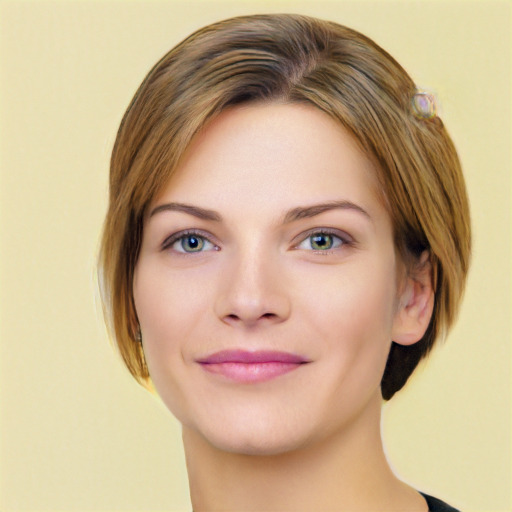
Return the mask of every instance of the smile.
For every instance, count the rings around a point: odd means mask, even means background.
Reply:
[[[207,372],[224,376],[228,379],[238,382],[245,383],[256,383],[266,381],[288,373],[311,361],[302,357],[291,353],[270,351],[260,351],[252,352],[241,350],[227,350],[215,353],[203,359],[197,361],[202,367]]]

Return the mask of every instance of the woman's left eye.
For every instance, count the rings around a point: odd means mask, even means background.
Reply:
[[[311,234],[300,243],[296,248],[300,249],[319,251],[326,251],[340,247],[347,242],[341,238],[331,233],[319,231]]]

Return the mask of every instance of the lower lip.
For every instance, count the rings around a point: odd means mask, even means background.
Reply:
[[[210,373],[221,375],[233,381],[245,383],[255,383],[267,381],[290,372],[300,367],[302,363],[266,362],[252,363],[230,362],[222,363],[200,363],[204,370]]]

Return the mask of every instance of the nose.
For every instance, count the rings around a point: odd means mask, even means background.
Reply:
[[[224,322],[235,327],[243,327],[247,328],[280,323],[286,320],[290,314],[291,304],[289,298],[289,289],[283,274],[280,270],[276,255],[265,254],[253,250],[252,254],[239,254],[235,261],[226,262],[229,268],[225,269],[215,307],[217,316]]]

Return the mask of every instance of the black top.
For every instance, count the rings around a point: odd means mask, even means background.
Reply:
[[[421,493],[427,502],[429,508],[429,512],[461,512],[446,503],[434,497]]]

